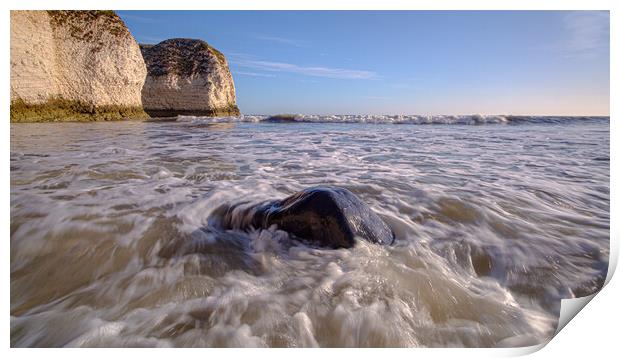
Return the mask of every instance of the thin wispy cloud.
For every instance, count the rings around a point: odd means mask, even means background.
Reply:
[[[568,40],[564,49],[568,57],[594,58],[608,51],[609,49],[609,26],[610,20],[608,11],[573,11],[564,16],[563,21],[564,28],[568,36]]]
[[[258,34],[253,36],[255,37],[254,38],[265,41],[273,42],[287,45],[297,47],[307,47],[307,44],[305,42],[293,39],[286,38],[282,37],[268,35]]]
[[[237,75],[249,76],[256,77],[277,77],[273,74],[262,73],[254,72],[236,71],[232,72]]]
[[[231,51],[227,51],[224,49],[222,49],[228,56],[238,58],[252,58],[253,56],[249,54],[242,52]]]
[[[375,72],[370,71],[349,69],[335,68],[316,66],[301,66],[289,63],[251,60],[236,60],[232,62],[241,67],[264,71],[273,72],[293,73],[306,76],[339,79],[374,79],[379,77]]]

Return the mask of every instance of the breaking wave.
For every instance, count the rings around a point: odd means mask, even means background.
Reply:
[[[503,115],[482,115],[478,114],[470,115],[318,115],[297,114],[293,115],[286,115],[286,120],[277,122],[323,123],[358,123],[381,124],[410,124],[417,125],[430,124],[455,125],[512,124],[550,124],[596,122],[604,123],[609,121],[609,117],[603,116],[525,116]],[[179,116],[177,121],[196,121],[210,123],[245,122],[253,123],[268,122],[274,117],[266,115],[240,115],[242,116],[212,117]]]

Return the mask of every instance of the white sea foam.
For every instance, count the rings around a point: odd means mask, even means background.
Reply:
[[[545,125],[465,127],[439,126],[374,126],[366,117],[366,123],[342,125],[336,123],[279,125],[242,123],[220,126],[197,126],[203,119],[186,117],[175,123],[120,123],[11,125],[11,346],[324,346],[502,346],[541,342],[555,330],[560,298],[586,294],[599,288],[606,271],[609,233],[609,160],[608,122],[594,121]],[[277,199],[316,184],[341,185],[354,192],[393,228],[398,241],[390,248],[361,242],[354,249],[330,250],[307,246],[274,227],[246,232],[219,232],[209,227],[209,218],[220,205]],[[308,115],[317,122],[329,117]]]
[[[609,117],[597,117],[587,116],[577,117],[555,116],[525,116],[503,115],[483,115],[479,114],[467,115],[319,115],[295,114],[290,116],[292,122],[327,123],[358,123],[381,124],[441,124],[446,125],[450,124],[463,125],[502,124],[535,123],[557,123],[579,121],[593,121],[604,122],[609,120]],[[220,123],[249,122],[253,123],[269,121],[271,116],[265,115],[242,115],[240,116],[213,117],[179,116],[177,120],[185,122]]]

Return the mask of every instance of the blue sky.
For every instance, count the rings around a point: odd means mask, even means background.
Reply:
[[[238,105],[244,114],[299,113],[330,114],[474,114],[609,115],[609,12],[587,11],[297,11],[124,11],[117,11],[139,43],[154,43],[178,37],[203,39],[226,55],[235,82]]]

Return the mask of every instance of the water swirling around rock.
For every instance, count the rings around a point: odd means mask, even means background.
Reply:
[[[395,239],[393,231],[364,203],[350,191],[344,188],[329,186],[318,186],[304,189],[284,199],[246,206],[246,202],[230,205],[226,205],[217,209],[210,220],[216,227],[229,230],[246,230],[252,228],[265,229],[274,226],[300,239],[305,240],[313,244],[335,248],[348,248],[353,247],[358,239],[384,245],[391,245]]]
[[[158,123],[18,124],[11,125],[11,253],[11,346],[223,346],[322,347],[363,346],[417,347],[526,345],[546,340],[556,328],[560,299],[587,295],[600,288],[606,276],[609,250],[609,120],[572,120],[565,122],[471,125],[403,125],[356,123],[294,123],[289,125],[239,122],[212,126],[213,119],[183,119],[179,122]],[[352,249],[327,249],[305,243],[274,227],[239,230],[216,230],[208,225],[217,208],[243,201],[258,203],[283,198],[319,183],[344,187],[361,199],[395,232],[394,245],[377,245],[360,239]]]

